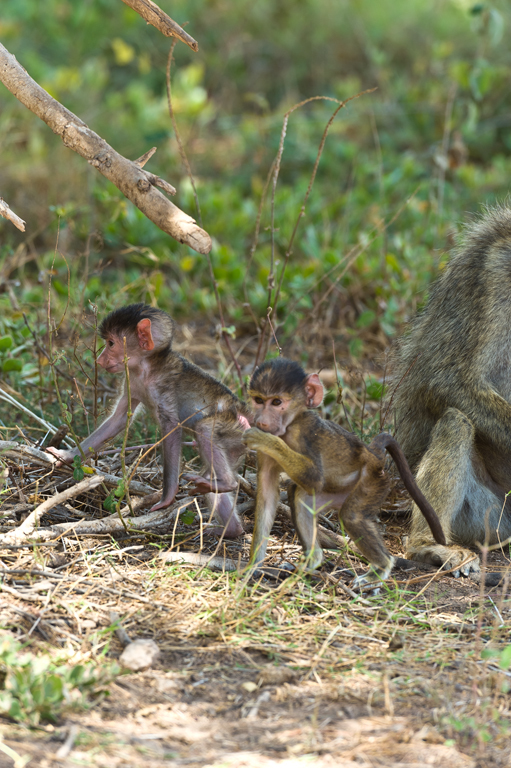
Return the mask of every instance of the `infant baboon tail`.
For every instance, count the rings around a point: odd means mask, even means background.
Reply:
[[[381,452],[385,450],[390,454],[396,465],[405,486],[410,495],[421,511],[425,518],[430,528],[434,538],[439,544],[446,545],[446,539],[438,516],[433,508],[419,488],[413,476],[405,456],[398,443],[393,436],[387,433],[382,433],[374,438],[369,448]]]

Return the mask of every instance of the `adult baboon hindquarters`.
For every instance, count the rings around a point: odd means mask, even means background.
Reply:
[[[434,286],[426,307],[412,323],[410,332],[397,343],[394,366],[396,434],[421,489],[439,516],[449,546],[437,545],[415,504],[407,554],[414,559],[448,567],[459,566],[474,554],[465,548],[487,541],[497,543],[511,536],[511,508],[505,498],[511,487],[511,207],[500,206],[488,210],[466,227],[459,246]],[[480,569],[477,558],[459,568],[464,575]]]

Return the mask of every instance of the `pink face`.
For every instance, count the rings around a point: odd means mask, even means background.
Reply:
[[[291,399],[280,396],[265,398],[258,395],[252,397],[252,406],[254,413],[254,426],[262,430],[277,436],[281,436],[285,434],[287,426],[291,419],[290,407]]]
[[[104,348],[97,360],[97,364],[110,373],[117,373],[124,370],[124,358],[125,354],[124,339],[122,339],[117,336],[108,336],[106,339]]]
[[[322,403],[324,390],[318,374],[309,374],[304,383],[303,394],[275,394],[267,397],[255,391],[251,396],[254,426],[264,431],[280,437],[284,435],[298,413],[309,408],[316,408]]]
[[[110,334],[105,338],[105,347],[97,359],[97,364],[110,373],[118,373],[125,370],[125,356],[128,356],[128,366],[133,369],[136,365],[140,364],[141,358],[151,352],[155,346],[151,331],[151,320],[147,319],[140,320],[136,327],[136,337],[127,329],[125,343],[124,334],[122,336]]]

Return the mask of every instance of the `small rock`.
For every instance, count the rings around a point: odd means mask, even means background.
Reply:
[[[395,634],[390,640],[388,644],[388,650],[394,651],[400,649],[404,647],[404,640],[403,636],[399,634]]]
[[[247,682],[242,683],[241,686],[244,690],[250,693],[255,692],[253,691],[257,690],[258,686],[255,682],[251,681],[247,681]]]
[[[133,671],[138,671],[146,669],[152,666],[160,655],[160,651],[156,643],[150,639],[139,639],[126,646],[120,657],[120,662],[122,666]]]
[[[64,553],[56,552],[50,552],[48,558],[47,566],[53,568],[64,566],[68,562],[68,558]]]
[[[295,680],[296,674],[294,670],[286,666],[268,666],[261,671],[258,682],[260,686],[267,685],[280,685],[287,682],[291,682]]]
[[[95,629],[97,626],[97,622],[91,619],[85,619],[81,620],[81,625],[82,629]]]

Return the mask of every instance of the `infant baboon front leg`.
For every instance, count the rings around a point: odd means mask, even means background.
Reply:
[[[317,499],[313,496],[308,494],[302,489],[293,483],[288,490],[288,499],[291,510],[292,519],[305,554],[307,569],[314,570],[320,567],[324,558],[322,549],[317,540],[317,519],[314,514],[318,511],[317,506]]]
[[[460,545],[466,542],[485,539],[485,515],[494,516],[495,511],[501,507],[501,502],[490,490],[481,483],[479,477],[484,470],[476,454],[474,443],[474,428],[470,420],[460,411],[450,407],[434,426],[428,449],[421,462],[416,476],[417,484],[438,514],[448,546],[442,546],[435,542],[420,510],[414,504],[412,514],[412,523],[406,557],[450,569],[456,567],[455,576],[479,572],[479,558],[470,550]]]

